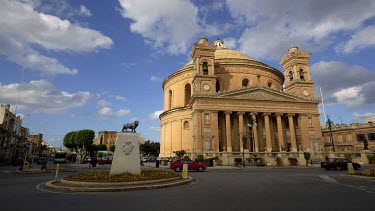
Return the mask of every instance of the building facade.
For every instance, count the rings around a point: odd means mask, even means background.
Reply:
[[[116,145],[117,140],[117,136],[118,132],[116,131],[99,131],[97,136],[95,139],[94,137],[93,144],[99,145],[97,144],[103,144],[107,146],[107,148],[108,150],[111,145]],[[145,143],[145,139],[142,137],[141,137],[139,133],[137,133],[138,139],[141,145]]]
[[[368,123],[365,119],[365,123],[359,124],[361,123],[353,123],[349,125],[343,124],[337,124],[331,127],[331,131],[328,127],[322,127],[323,138],[323,142],[320,147],[322,152],[342,152],[346,153],[353,152],[358,153],[364,150],[365,141],[367,144],[367,148],[373,152],[375,152],[375,122]]]
[[[217,40],[213,43],[208,43],[207,39],[203,37],[192,48],[191,61],[165,79],[163,83],[164,97],[164,107],[163,112],[160,116],[161,126],[161,143],[160,156],[175,156],[175,151],[184,150],[193,156],[198,154],[228,152],[288,152],[307,151],[314,152],[318,150],[322,135],[319,119],[318,105],[320,101],[314,95],[314,83],[311,78],[309,63],[311,55],[292,46],[280,61],[283,71],[278,70],[237,51],[226,48],[223,41]]]
[[[21,117],[16,115],[10,111],[10,105],[5,105],[1,104],[0,107],[0,162],[8,162],[12,157],[16,157],[25,155],[26,151],[26,145],[28,142],[29,129],[22,126],[22,121]]]

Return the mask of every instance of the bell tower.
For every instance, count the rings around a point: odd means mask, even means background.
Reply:
[[[304,98],[309,99],[314,99],[314,83],[311,79],[311,76],[309,66],[309,59],[311,58],[311,54],[309,54],[304,51],[299,50],[298,47],[292,45],[289,49],[287,54],[285,54],[279,63],[283,68],[284,75],[285,79],[285,92],[294,95]]]
[[[214,64],[215,52],[216,48],[215,45],[209,44],[207,38],[203,37],[193,46],[191,55],[193,59],[195,74],[193,81],[193,93],[216,93],[216,77],[214,73]]]

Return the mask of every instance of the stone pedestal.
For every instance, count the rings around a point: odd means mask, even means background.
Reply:
[[[118,133],[115,151],[114,154],[110,171],[111,175],[124,173],[139,174],[141,173],[140,163],[140,159],[139,142],[137,133],[127,132],[121,132],[123,133]]]

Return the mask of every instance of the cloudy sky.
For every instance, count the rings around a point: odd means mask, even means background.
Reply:
[[[139,120],[140,124],[137,130],[147,139],[159,142],[160,130],[158,116],[161,112],[163,105],[162,83],[165,78],[188,62],[192,45],[203,35],[212,42],[218,38],[222,39],[228,48],[237,50],[281,70],[278,62],[292,44],[312,54],[311,65],[312,76],[319,95],[319,88],[323,90],[326,112],[335,123],[363,122],[364,117],[375,116],[375,0],[354,1],[350,0],[284,0],[280,1],[230,0],[213,1],[183,0],[120,0],[116,1],[88,0],[0,0],[0,103],[11,104],[11,111],[15,112],[21,80],[24,75],[16,114],[23,116],[23,125],[29,128],[32,133],[43,133],[46,141],[55,146],[62,146],[62,138],[68,131],[84,129],[120,131],[123,123]]]

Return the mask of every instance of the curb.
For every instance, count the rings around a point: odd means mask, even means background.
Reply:
[[[49,169],[45,170],[39,170],[31,171],[25,170],[27,171],[22,171],[16,170],[15,173],[24,174],[31,174],[46,173],[54,173],[57,171],[54,169]],[[75,170],[59,169],[59,172],[74,172],[77,170]]]
[[[156,184],[134,185],[129,185],[113,187],[76,187],[62,186],[54,185],[54,180],[44,183],[38,185],[37,187],[38,187],[43,190],[51,191],[72,192],[114,192],[129,191],[146,190],[150,190],[178,186],[187,184],[191,183],[196,180],[193,179],[195,178],[190,177],[187,179],[181,179],[178,181],[174,181],[166,183],[160,184]],[[61,181],[56,181],[59,182]]]
[[[344,174],[340,174],[340,176],[344,176],[356,178],[364,179],[371,180],[375,180],[375,177],[369,176],[364,176],[354,175]]]

